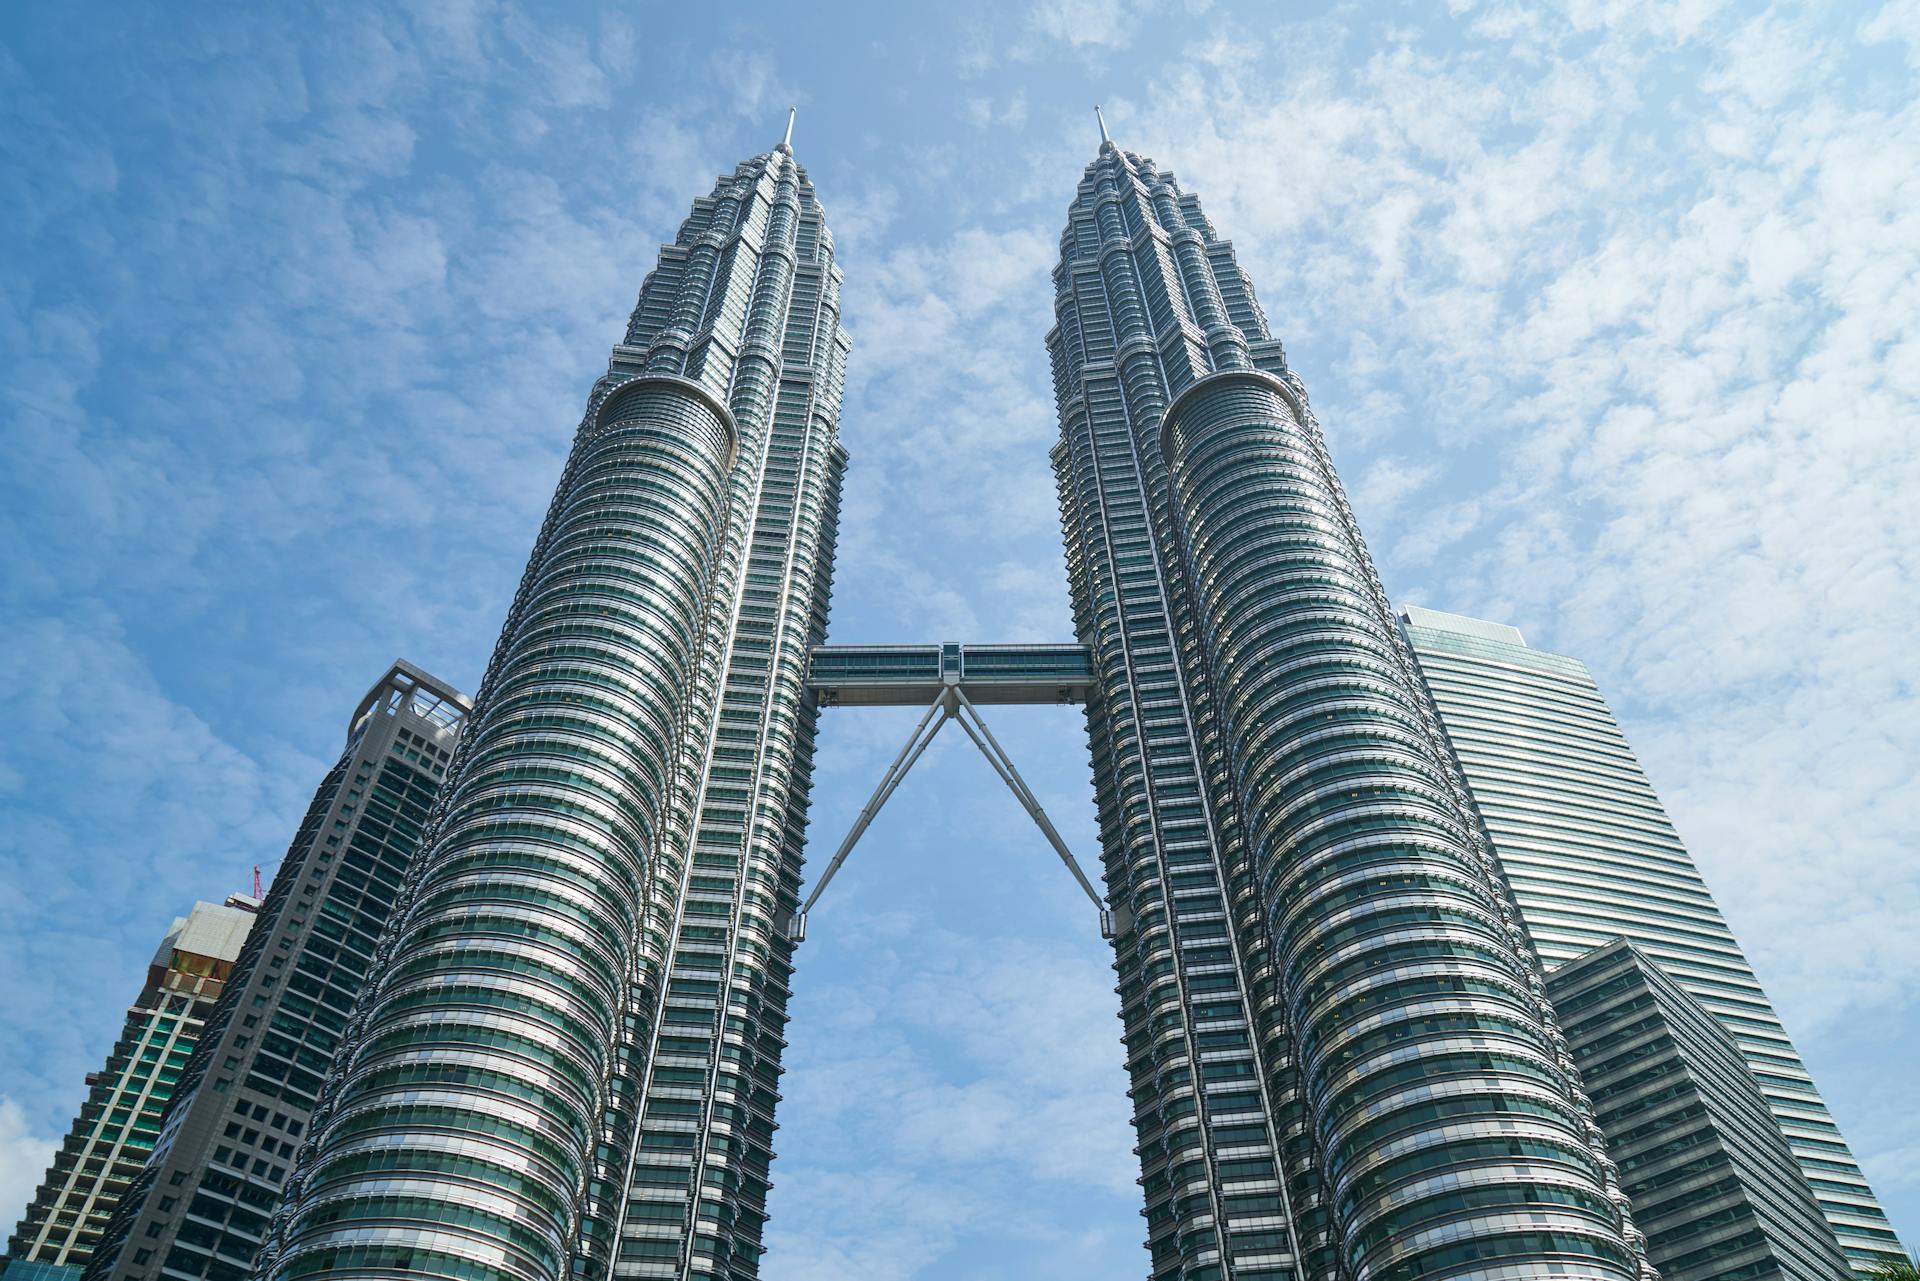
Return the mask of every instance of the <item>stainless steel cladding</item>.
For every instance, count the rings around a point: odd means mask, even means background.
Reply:
[[[725,507],[724,483],[737,447],[729,413],[705,391],[680,379],[651,376],[607,388],[578,439],[461,753],[435,841],[361,1027],[312,1163],[301,1175],[298,1206],[275,1271],[284,1278],[395,1270],[463,1279],[485,1274],[548,1281],[560,1275],[570,1249],[644,917],[650,858],[664,808]]]
[[[1048,340],[1063,438],[1055,450],[1077,631],[1100,673],[1088,707],[1110,900],[1141,923],[1115,944],[1155,1281],[1362,1276],[1384,1281],[1457,1276],[1628,1278],[1647,1275],[1641,1245],[1544,996],[1542,975],[1469,808],[1299,385],[1230,245],[1168,172],[1107,140],[1079,183],[1055,274],[1057,324]]]
[[[456,1281],[758,1275],[792,944],[772,923],[796,907],[816,711],[804,689],[807,652],[823,640],[843,453],[836,431],[848,341],[839,325],[839,269],[812,185],[785,143],[722,176],[661,253],[589,407],[451,769],[367,995],[358,1006],[260,1265],[273,1281],[407,1273]]]

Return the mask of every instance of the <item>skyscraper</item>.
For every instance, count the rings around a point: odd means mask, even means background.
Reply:
[[[109,1219],[139,1175],[159,1137],[163,1115],[254,923],[255,900],[237,894],[221,905],[198,902],[188,915],[174,920],[149,965],[144,983],[102,1070],[88,1075],[89,1094],[9,1244],[9,1274],[40,1272],[39,1268],[18,1268],[19,1262],[61,1269],[76,1279],[99,1248]]]
[[[279,868],[229,983],[215,1004],[146,1164],[121,1202],[87,1273],[88,1281],[139,1281],[154,1277],[246,1281],[347,1019],[418,843],[421,828],[451,757],[468,704],[462,695],[410,664],[398,660],[355,706],[342,753],[323,779]]]
[[[1077,632],[1099,671],[1088,713],[1109,900],[1137,922],[1115,945],[1155,1278],[1428,1277],[1473,1275],[1627,1277],[1641,1270],[1637,1238],[1544,993],[1543,979],[1445,748],[1304,394],[1227,243],[1169,173],[1103,139],[1072,204],[1054,277],[1057,324],[1048,337],[1062,436],[1054,450]]]
[[[343,1037],[342,1054],[263,1260],[265,1275],[287,1280],[384,1268],[449,1279],[757,1276],[792,945],[774,919],[795,907],[816,714],[803,686],[808,648],[823,637],[843,453],[836,436],[846,345],[838,320],[839,271],[812,185],[785,142],[721,177],[664,249],[588,407],[400,901],[401,925],[382,946],[375,983]]]
[[[1859,1267],[1898,1255],[1900,1245],[1794,1047],[1587,669],[1578,659],[1529,647],[1514,627],[1412,607],[1402,617],[1426,683],[1527,926],[1545,962],[1556,967],[1618,937],[1625,937],[1719,1019],[1735,1038],[1846,1252]]]

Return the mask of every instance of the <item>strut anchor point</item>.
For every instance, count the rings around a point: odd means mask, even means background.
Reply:
[[[774,923],[776,931],[793,943],[803,942],[806,934],[806,915],[805,911],[793,912],[781,911],[776,912]]]

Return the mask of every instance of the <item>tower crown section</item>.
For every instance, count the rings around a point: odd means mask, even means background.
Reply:
[[[1159,360],[1173,394],[1207,373],[1230,368],[1259,368],[1278,375],[1287,371],[1284,354],[1229,243],[1219,237],[1196,195],[1183,190],[1172,172],[1103,138],[1100,152],[1083,173],[1060,240],[1060,260],[1054,272],[1056,325],[1047,337],[1057,401],[1062,414],[1082,391],[1077,381],[1092,368],[1123,365],[1135,356]]]
[[[743,162],[698,200],[644,282],[621,343],[615,349],[609,375],[651,373],[684,376],[724,399],[742,362],[756,362],[777,374],[786,365],[816,366],[837,407],[847,343],[838,323],[842,274],[834,262],[834,243],[812,183],[785,141],[771,151]],[[803,308],[800,328],[775,324],[789,293]]]

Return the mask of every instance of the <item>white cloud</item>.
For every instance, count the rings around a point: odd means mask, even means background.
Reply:
[[[1003,106],[996,106],[994,98],[986,96],[970,96],[964,101],[963,110],[967,120],[977,128],[985,129],[996,125],[1017,130],[1027,123],[1028,101],[1025,90],[1015,90]]]
[[[855,599],[892,605],[893,626],[923,637],[1065,638],[1053,476],[1043,461],[1056,433],[1050,401],[1035,384],[1047,369],[1040,339],[1050,314],[1049,272],[1056,238],[1034,227],[994,231],[965,225],[940,240],[898,243],[883,258],[868,263],[846,295],[847,323],[855,344],[842,430],[853,459],[842,518],[837,590]],[[1044,565],[1045,572],[997,572],[999,591],[983,598],[976,575],[989,564]],[[956,576],[945,567],[954,538],[968,541],[967,573]]]
[[[1041,35],[1076,48],[1087,46],[1125,46],[1132,41],[1139,18],[1149,5],[1138,0],[1037,0],[1029,12],[1029,22]]]
[[[1040,946],[1024,935],[996,934],[984,919],[929,913],[917,904],[879,914],[839,905],[822,919],[824,947],[861,957],[860,979],[804,990],[796,1006],[795,1038],[786,1075],[780,1205],[796,1222],[774,1221],[781,1266],[799,1277],[911,1277],[951,1252],[968,1232],[1015,1238],[1024,1264],[1006,1259],[997,1275],[1021,1276],[1106,1275],[1138,1269],[1141,1253],[1131,1213],[1114,1214],[1110,1222],[1062,1224],[1051,1209],[1063,1197],[1091,1197],[1119,1208],[1137,1199],[1110,971],[1080,947]]]
[[[11,1096],[34,1107],[35,1122],[47,1123],[74,1104],[83,1074],[98,1067],[118,1027],[118,1015],[139,990],[143,966],[169,919],[194,901],[244,889],[253,860],[272,868],[325,764],[277,748],[256,760],[160,690],[151,672],[120,640],[112,617],[96,616],[72,622],[40,621],[15,631],[0,654],[0,713],[26,751],[11,751],[10,769],[25,783],[9,799],[9,821],[0,831],[0,947],[63,977],[58,984],[10,984],[0,988],[0,1015],[10,1027],[33,1029],[34,1055],[12,1066]],[[87,804],[75,812],[48,803],[70,779],[85,779]]]
[[[35,1131],[23,1109],[10,1097],[0,1096],[0,1215],[5,1215],[7,1224],[14,1223],[37,1189],[59,1145],[58,1138],[43,1137]]]
[[[1125,49],[1138,39],[1141,27],[1155,14],[1170,13],[1193,17],[1206,13],[1211,7],[1211,0],[1034,0],[1026,14],[1027,27],[1045,39],[1066,46],[1069,50],[1101,53]],[[1033,53],[1023,50],[1021,55],[1031,57]]]
[[[709,63],[713,78],[735,111],[748,120],[762,122],[770,137],[767,147],[780,139],[772,130],[784,128],[786,109],[797,105],[798,93],[784,81],[773,58],[761,50],[734,48],[716,53]]]
[[[1412,461],[1401,457],[1387,456],[1375,459],[1366,469],[1358,483],[1351,486],[1352,496],[1362,516],[1384,518],[1399,510],[1408,497],[1426,488],[1441,473],[1438,464]]]

